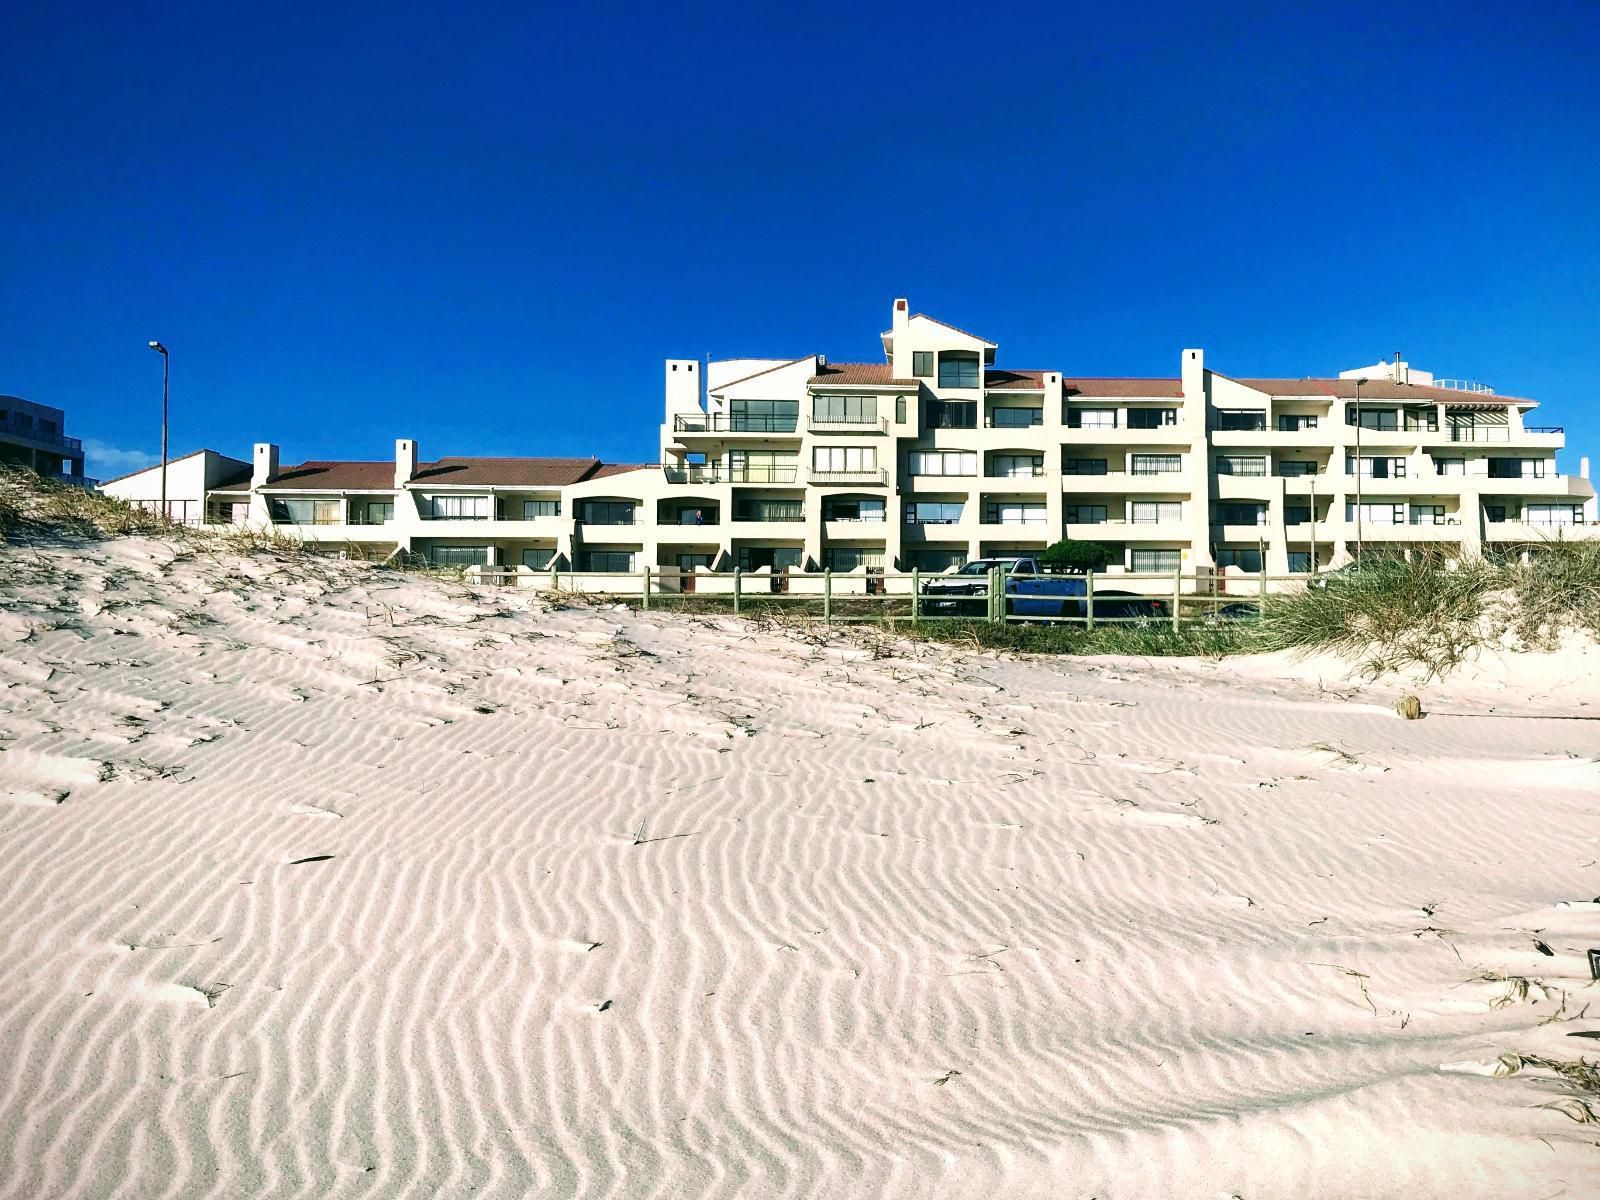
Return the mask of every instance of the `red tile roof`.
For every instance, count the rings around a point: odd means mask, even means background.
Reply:
[[[1423,403],[1444,403],[1452,406],[1478,408],[1510,405],[1535,406],[1536,402],[1528,399],[1508,396],[1495,396],[1427,385],[1398,383],[1387,378],[1360,380],[1360,396],[1362,400],[1387,400]],[[1232,380],[1251,389],[1277,396],[1322,396],[1355,400],[1357,380],[1321,378],[1286,379],[1256,379],[1241,378]]]
[[[1064,394],[1070,399],[1078,396],[1137,399],[1152,398],[1156,399],[1182,398],[1182,379],[1142,378],[1062,378]]]
[[[510,458],[446,457],[433,462],[419,463],[412,484],[452,486],[558,487],[629,468],[603,464],[595,458]],[[324,491],[388,491],[394,489],[394,461],[310,461],[283,469],[266,485],[269,490]]]
[[[314,460],[282,468],[267,485],[273,489],[296,490],[374,490],[393,489],[395,463],[391,461],[346,461]]]
[[[1034,370],[1008,370],[990,369],[985,371],[984,386],[987,390],[1010,390],[1039,391],[1044,389],[1043,377],[1046,372]]]
[[[890,365],[886,363],[827,363],[821,372],[811,377],[809,383],[815,385],[834,385],[916,387],[918,382],[914,379],[892,378]]]

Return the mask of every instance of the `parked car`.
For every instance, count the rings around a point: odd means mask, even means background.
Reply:
[[[1206,614],[1204,619],[1208,623],[1218,623],[1226,621],[1256,620],[1260,614],[1259,604],[1252,602],[1236,601],[1223,604]]]
[[[924,612],[933,615],[983,615],[986,611],[990,572],[996,569],[1003,571],[1007,610],[1010,615],[1039,617],[1081,615],[1082,602],[1071,598],[1084,596],[1086,587],[1083,577],[1044,575],[1036,559],[1018,556],[985,558],[970,561],[954,573],[928,579],[922,586]]]
[[[1110,591],[1097,588],[1094,596],[1093,611],[1096,620],[1153,619],[1170,619],[1171,613],[1170,603],[1166,600],[1124,591]],[[1084,606],[1081,601],[1076,607],[1080,615]]]

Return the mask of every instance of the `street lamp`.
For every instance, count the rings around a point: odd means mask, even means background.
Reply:
[[[161,474],[160,491],[161,513],[164,518],[170,516],[167,497],[168,451],[168,391],[170,360],[167,348],[158,340],[150,340],[148,347],[163,357],[163,385],[161,451]]]

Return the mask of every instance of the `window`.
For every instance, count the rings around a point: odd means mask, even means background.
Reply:
[[[824,520],[831,521],[879,523],[886,521],[886,500],[880,497],[831,496],[823,498]]]
[[[909,457],[909,471],[912,476],[974,476],[978,475],[977,452],[961,451],[911,451]]]
[[[884,565],[884,551],[857,547],[829,547],[823,551],[823,565],[825,570],[837,572],[848,572],[860,569],[881,570]]]
[[[943,352],[939,355],[938,372],[938,385],[942,388],[976,388],[980,386],[979,375],[979,358],[976,353],[966,352]]]
[[[965,554],[961,550],[920,547],[916,550],[913,560],[914,566],[918,571],[941,573],[958,569],[965,564]]]
[[[1107,522],[1108,516],[1108,509],[1106,505],[1066,505],[1064,511],[1064,521],[1069,524],[1103,524]]]
[[[1018,478],[1041,477],[1044,472],[1042,455],[993,454],[990,460],[990,477]]]
[[[955,524],[961,520],[963,509],[963,502],[916,501],[905,504],[905,521],[909,524]]]
[[[1152,429],[1177,425],[1177,410],[1173,408],[1129,408],[1126,412],[1126,424],[1128,429]]]
[[[730,400],[729,411],[729,427],[732,432],[778,432],[791,433],[796,430],[798,411],[798,400],[763,400]]]
[[[1294,432],[1318,428],[1319,420],[1318,415],[1280,414],[1277,419],[1277,427],[1278,431]]]
[[[1351,522],[1360,521],[1364,523],[1379,525],[1400,525],[1405,523],[1405,505],[1401,503],[1364,503],[1359,506],[1351,500],[1346,503],[1346,521]]]
[[[630,525],[635,524],[635,505],[633,501],[590,500],[580,502],[580,520],[582,524],[611,526]]]
[[[1215,561],[1218,568],[1231,567],[1250,573],[1260,573],[1263,568],[1262,551],[1258,548],[1242,548],[1218,547],[1215,551]]]
[[[1294,526],[1309,523],[1312,518],[1312,509],[1308,506],[1296,506],[1286,505],[1284,509],[1284,521],[1286,526]]]
[[[1132,456],[1131,471],[1133,475],[1154,475],[1180,472],[1181,467],[1181,456],[1176,454],[1136,454]]]
[[[624,550],[584,550],[579,553],[579,571],[594,572],[628,573],[634,571],[634,552]]]
[[[782,572],[801,566],[802,550],[798,547],[761,547],[740,547],[737,556],[737,566],[742,571],[750,571],[767,568],[775,572]]]
[[[521,551],[521,559],[522,565],[533,570],[547,570],[554,559],[555,551],[551,549],[528,548]]]
[[[1415,431],[1438,432],[1438,417],[1437,410],[1433,408],[1420,410],[1404,409],[1404,428],[1408,431]]]
[[[434,566],[453,567],[486,566],[488,562],[488,550],[487,546],[435,545],[428,550],[429,562]]]
[[[1226,525],[1266,525],[1266,507],[1263,503],[1249,502],[1220,502],[1217,507],[1217,522]]]
[[[990,422],[991,427],[1000,428],[1022,428],[1042,425],[1042,408],[1026,407],[997,407],[992,412]]]
[[[1243,410],[1231,411],[1223,410],[1216,413],[1215,429],[1223,431],[1259,431],[1265,429],[1265,412]]]
[[[1318,474],[1318,464],[1312,460],[1279,460],[1277,474],[1281,477],[1296,477],[1313,476]]]
[[[727,457],[730,478],[733,482],[756,483],[793,483],[796,478],[796,455],[764,451],[730,450]]]
[[[800,522],[804,520],[804,502],[800,499],[751,498],[737,500],[734,511],[734,521]]]
[[[813,421],[820,422],[859,424],[875,424],[878,419],[878,398],[874,396],[839,395],[835,396],[817,396],[813,398]]]
[[[1181,562],[1181,552],[1176,549],[1134,549],[1130,555],[1130,570],[1135,573],[1172,573],[1179,569]]]
[[[1262,456],[1239,456],[1219,455],[1216,459],[1216,473],[1220,475],[1252,477],[1266,476],[1266,459]]]
[[[1528,525],[1543,526],[1575,526],[1582,523],[1582,504],[1532,502],[1525,504],[1523,519]]]
[[[431,519],[464,519],[473,520],[488,519],[490,515],[490,497],[483,496],[435,495],[430,497],[429,512]]]
[[[712,566],[714,555],[707,553],[681,553],[676,556],[676,565],[680,571],[691,571],[702,568],[710,570]]]
[[[1046,507],[1045,503],[1014,501],[992,501],[985,505],[984,522],[992,524],[1014,524],[1041,525],[1046,522]]]
[[[350,524],[379,525],[392,521],[394,505],[392,500],[384,501],[352,501],[350,507]]]
[[[1465,476],[1465,458],[1434,458],[1437,475],[1445,476]]]
[[[914,351],[912,355],[912,374],[914,378],[932,378],[934,374],[934,354],[930,351]]]
[[[1375,478],[1403,478],[1407,476],[1407,460],[1402,457],[1381,457],[1363,456],[1358,460],[1352,455],[1346,455],[1346,474],[1359,474],[1364,477]]]
[[[1107,460],[1103,458],[1098,459],[1068,458],[1064,460],[1063,471],[1064,475],[1107,475]]]
[[[1547,460],[1541,459],[1495,458],[1489,458],[1489,478],[1545,478]]]
[[[1312,570],[1312,561],[1310,551],[1290,551],[1287,556],[1288,560],[1288,572],[1299,574],[1309,574]]]
[[[902,425],[906,423],[908,418],[907,413],[908,409],[906,396],[897,396],[895,399],[895,422]]]
[[[1504,523],[1507,519],[1507,509],[1505,505],[1485,505],[1486,520],[1490,523]]]
[[[541,500],[526,500],[522,502],[523,520],[531,520],[543,517],[549,517],[560,516],[560,500],[548,499]]]
[[[1157,524],[1165,522],[1175,522],[1181,520],[1181,501],[1133,501],[1129,507],[1129,520],[1135,524]]]
[[[1070,408],[1067,414],[1067,424],[1069,428],[1082,429],[1114,429],[1117,425],[1117,413],[1115,409],[1092,409]]]
[[[977,405],[975,401],[945,401],[935,400],[929,402],[927,408],[928,428],[976,428]]]
[[[834,474],[875,472],[877,468],[876,449],[872,447],[816,446],[813,450],[813,472]]]
[[[1442,525],[1446,523],[1445,509],[1443,505],[1430,505],[1413,503],[1410,508],[1410,525]]]
[[[341,523],[341,501],[329,499],[271,499],[269,503],[273,521],[277,523],[296,524],[328,525]]]
[[[1351,425],[1359,424],[1362,428],[1383,431],[1396,431],[1399,427],[1399,412],[1395,409],[1373,409],[1364,405],[1359,409],[1359,419],[1355,405],[1346,405],[1346,424]]]

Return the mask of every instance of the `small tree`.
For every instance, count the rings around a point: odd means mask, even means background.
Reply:
[[[1114,553],[1102,543],[1062,540],[1048,547],[1039,557],[1040,564],[1053,572],[1081,573],[1092,571],[1104,571]]]

